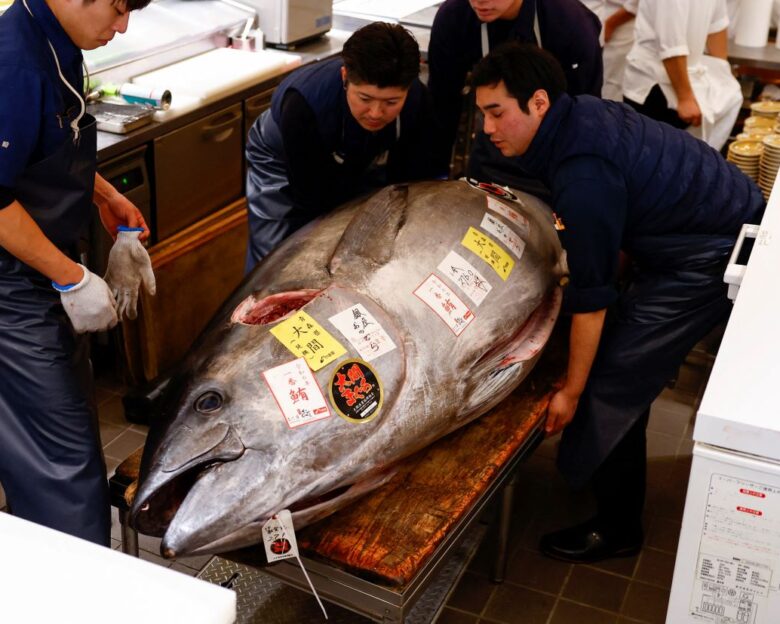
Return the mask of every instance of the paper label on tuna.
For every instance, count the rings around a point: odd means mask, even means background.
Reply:
[[[517,211],[508,206],[501,201],[493,197],[488,196],[486,197],[488,209],[495,211],[517,225],[521,230],[524,238],[527,238],[530,232],[530,225],[526,217]]]
[[[331,416],[327,403],[309,367],[303,357],[265,371],[263,375],[289,427],[293,428],[323,419]]]
[[[470,226],[461,243],[465,247],[487,262],[504,281],[508,278],[514,266],[515,262],[503,248],[487,235]]]
[[[366,362],[359,360],[348,360],[339,364],[331,380],[330,387],[330,395],[332,403],[339,415],[351,422],[368,422],[378,414],[384,399],[381,383],[376,373]]]
[[[346,350],[336,339],[323,328],[308,314],[304,311],[298,311],[291,317],[281,322],[269,330],[276,338],[296,356],[303,357],[312,370],[316,371],[345,354]]]
[[[355,304],[349,308],[329,318],[330,322],[343,334],[354,347],[365,361],[371,361],[388,352],[394,350],[396,346],[388,334],[379,323],[365,308],[362,304]]]
[[[413,293],[431,308],[448,326],[455,335],[459,336],[474,319],[474,314],[458,296],[440,279],[432,273]]]
[[[298,557],[298,549],[291,514],[289,510],[282,510],[266,522],[263,526],[262,532],[264,545],[267,557],[268,563],[272,563],[276,561]]]
[[[507,224],[486,212],[481,223],[481,227],[488,232],[494,235],[516,256],[518,260],[521,259],[525,246],[525,243]]]
[[[452,281],[478,306],[485,298],[492,288],[492,287],[485,277],[480,274],[470,263],[454,251],[450,251],[443,261],[439,264],[438,269]]]

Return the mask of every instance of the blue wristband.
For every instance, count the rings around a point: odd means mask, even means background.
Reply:
[[[53,281],[51,283],[54,289],[60,292],[66,292],[70,290],[77,285],[76,283],[72,283],[64,285],[61,285]]]
[[[144,228],[140,227],[118,226],[117,229],[118,232],[143,232]]]

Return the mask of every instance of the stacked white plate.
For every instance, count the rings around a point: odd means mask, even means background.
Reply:
[[[769,128],[759,127],[752,128],[748,128],[743,131],[736,136],[736,140],[747,140],[760,141],[766,136],[773,133],[773,130]]]
[[[762,143],[764,148],[760,158],[760,166],[758,183],[766,199],[769,197],[780,167],[780,135],[776,134],[772,134],[764,137]]]
[[[727,159],[734,164],[748,176],[757,181],[759,176],[760,158],[764,148],[763,142],[758,140],[738,140],[733,142],[729,146]]]
[[[775,119],[780,111],[780,102],[768,100],[750,103],[751,115]]]
[[[743,130],[746,132],[757,130],[761,128],[771,132],[777,122],[777,116],[770,117],[760,116],[750,116],[745,119],[743,123]]]

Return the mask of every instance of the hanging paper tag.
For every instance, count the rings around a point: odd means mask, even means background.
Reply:
[[[525,242],[507,225],[492,215],[485,213],[481,225],[482,228],[488,232],[495,235],[519,260],[522,256],[525,246]]]
[[[514,266],[514,260],[494,241],[489,237],[473,227],[469,228],[461,243],[465,247],[487,262],[504,281],[508,278]]]
[[[264,524],[262,529],[263,541],[267,557],[269,563],[291,558],[296,559],[323,613],[326,620],[328,616],[324,606],[306,571],[300,558],[295,535],[291,512],[285,509],[276,514]]]
[[[474,315],[461,299],[443,282],[432,273],[413,293],[425,303],[445,322],[455,335],[459,336],[474,319]]]
[[[362,304],[355,304],[349,308],[329,318],[330,322],[348,339],[365,361],[371,361],[397,347],[385,330],[365,308]]]
[[[454,251],[451,251],[439,265],[437,269],[449,278],[478,306],[485,298],[492,288],[489,282],[467,261]]]
[[[530,232],[530,226],[528,220],[525,216],[493,197],[489,196],[486,197],[488,209],[493,210],[516,224],[522,231],[524,238],[527,238]]]
[[[269,563],[291,558],[298,557],[298,549],[293,526],[291,514],[289,510],[282,510],[266,522],[263,526],[262,532],[263,536],[263,542],[267,557]]]
[[[302,357],[263,372],[264,377],[289,427],[292,428],[329,417],[331,414],[324,397],[311,371]]]
[[[296,356],[303,357],[314,372],[318,370],[346,353],[344,347],[309,315],[304,311],[298,311],[291,317],[281,322],[269,330],[276,338]]]

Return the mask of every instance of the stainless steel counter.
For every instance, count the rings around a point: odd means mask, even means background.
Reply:
[[[780,50],[771,42],[766,46],[759,48],[742,46],[736,45],[733,41],[729,41],[729,61],[733,64],[738,66],[769,70],[780,70]]]
[[[164,134],[182,127],[197,119],[223,109],[274,86],[287,74],[281,73],[274,78],[241,90],[204,106],[190,111],[162,122],[154,122],[135,131],[124,135],[98,131],[98,161],[102,162],[127,152]],[[329,58],[340,53],[344,43],[351,33],[343,30],[332,30],[324,36],[294,49],[290,54],[296,54],[302,58],[302,65]]]

